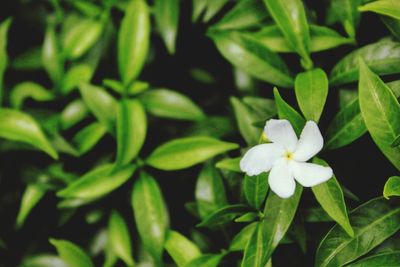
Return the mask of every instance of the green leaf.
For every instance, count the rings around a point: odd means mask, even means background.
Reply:
[[[258,144],[262,131],[258,128],[254,126],[254,123],[264,118],[259,117],[255,112],[251,110],[249,106],[243,103],[238,99],[234,97],[230,97],[230,101],[234,111],[238,127],[241,134],[244,139],[249,146],[253,145]]]
[[[328,79],[324,71],[318,68],[313,70],[301,73],[296,76],[295,83],[295,90],[297,101],[302,112],[307,120],[312,120],[318,123],[321,115],[324,108],[328,93]]]
[[[280,119],[287,119],[292,125],[297,135],[301,135],[300,134],[306,122],[304,118],[294,109],[287,103],[286,103],[280,95],[278,89],[274,87],[274,94],[276,105],[278,110],[278,114]]]
[[[203,22],[207,22],[215,16],[229,1],[230,0],[208,0],[207,3],[207,7],[203,18]]]
[[[50,239],[49,242],[55,247],[56,247],[58,253],[60,257],[68,266],[81,267],[94,267],[94,265],[91,260],[89,256],[79,247],[71,242],[70,242],[66,240],[54,239]]]
[[[364,119],[367,128],[372,138],[383,153],[396,168],[400,170],[400,147],[391,147],[392,142],[400,132],[400,106],[395,96],[388,86],[384,84],[382,80],[368,68],[366,64],[362,61],[360,61],[359,97],[361,113]]]
[[[287,0],[283,2],[279,0],[264,0],[265,5],[266,5],[269,12],[288,42],[289,46],[301,56],[305,65],[307,69],[312,67],[312,62],[309,56],[310,50],[310,37],[309,28],[303,4],[301,0]]]
[[[400,196],[400,176],[393,176],[389,178],[385,184],[383,192],[383,196],[388,199],[393,196]]]
[[[301,186],[297,184],[296,190],[293,196],[284,200],[272,192],[270,192],[267,198],[264,210],[264,218],[260,227],[263,235],[262,240],[265,249],[263,255],[263,261],[262,259],[263,266],[267,263],[276,247],[277,247],[289,228],[295,215],[301,196],[303,190]]]
[[[60,258],[54,255],[48,254],[38,254],[40,255],[35,255],[28,258],[24,259],[22,263],[22,267],[69,267]]]
[[[258,210],[259,210],[264,202],[266,196],[269,188],[268,183],[268,173],[261,173],[261,174],[253,176],[251,176],[245,175],[244,180],[243,188],[246,199],[249,204],[249,205]]]
[[[26,188],[23,194],[18,214],[16,223],[17,227],[18,228],[22,227],[26,219],[32,210],[44,196],[47,190],[41,187],[40,185],[36,184],[31,184],[26,187]]]
[[[216,139],[208,137],[202,137],[187,137],[173,140],[163,144],[155,149],[146,160],[147,164],[155,168],[162,170],[175,170],[184,169],[205,161],[219,154],[238,148],[237,144],[220,141]]]
[[[312,186],[312,191],[315,197],[321,206],[331,218],[335,220],[346,232],[350,236],[354,236],[354,232],[348,218],[347,210],[342,190],[335,176],[334,176],[326,182],[313,187]],[[328,166],[326,162],[318,158],[314,158],[312,162],[319,165]]]
[[[277,110],[276,105],[274,100],[265,98],[257,97],[247,96],[242,99],[244,103],[248,105],[252,111],[256,113],[259,118],[268,119],[273,117],[277,114]]]
[[[112,95],[108,94],[103,88],[95,86],[88,84],[81,84],[79,88],[83,99],[85,103],[89,109],[97,119],[100,122],[107,128],[110,133],[114,133],[115,123],[116,125],[117,110],[118,110],[117,106],[118,104]]]
[[[85,18],[78,21],[66,32],[62,39],[63,53],[64,57],[73,60],[77,59],[84,55],[88,50],[92,48],[99,39],[103,31],[103,22],[94,20],[93,19]]]
[[[357,99],[358,99],[358,92],[357,90],[339,89],[338,95],[339,99],[339,108],[342,109],[345,107],[354,100]]]
[[[110,216],[108,224],[108,236],[111,248],[118,257],[124,261],[127,266],[134,266],[135,264],[131,254],[132,249],[130,235],[128,228],[124,219],[117,211],[113,211]]]
[[[220,52],[231,64],[258,79],[280,86],[290,88],[293,86],[293,80],[288,68],[282,59],[265,45],[254,38],[252,38],[247,35],[232,31],[211,31],[209,34]]]
[[[68,104],[62,111],[59,119],[61,128],[64,130],[68,129],[81,121],[89,114],[88,109],[84,102],[80,99],[78,99],[68,103]]]
[[[191,125],[185,132],[185,136],[207,136],[217,138],[222,138],[227,136],[231,136],[232,134],[236,133],[236,129],[234,126],[234,121],[230,117],[226,116],[209,116],[203,120],[198,121]]]
[[[378,1],[375,1],[367,4],[358,8],[359,11],[364,12],[369,11],[377,13],[383,15],[391,17],[395,19],[400,20],[400,2],[391,0],[382,0]]]
[[[215,168],[212,162],[207,162],[203,168],[197,180],[195,190],[195,197],[197,204],[197,209],[199,214],[201,218],[204,218],[211,213],[226,205],[227,203],[226,195],[224,186],[221,175],[219,173]]]
[[[236,235],[231,242],[229,248],[230,251],[244,251],[249,241],[254,232],[257,228],[258,224],[257,222],[253,222],[245,227],[237,234]]]
[[[376,254],[374,255],[368,256],[358,261],[348,265],[345,266],[350,267],[391,267],[396,266],[399,264],[400,260],[400,251],[395,251],[397,252],[388,252]]]
[[[198,247],[184,236],[177,232],[172,230],[168,231],[167,238],[165,244],[165,248],[168,253],[174,261],[178,267],[186,267],[186,264],[201,256],[201,253]]]
[[[317,251],[315,266],[323,267],[338,266],[342,266],[352,261],[365,254],[388,238],[400,229],[400,206],[398,202],[390,201],[380,198],[375,198],[360,206],[350,213],[350,221],[354,231],[354,237],[350,237],[339,225],[335,225],[328,233],[321,242]]]
[[[168,212],[160,189],[155,179],[142,171],[139,178],[134,185],[131,198],[131,202],[135,217],[135,219],[138,231],[145,248],[152,256],[157,263],[160,263],[169,225],[169,221]]]
[[[394,19],[390,17],[384,16],[380,16],[382,21],[383,21],[385,25],[396,39],[399,41],[400,39],[400,20]]]
[[[1,106],[3,96],[4,78],[4,73],[8,65],[8,57],[7,50],[8,36],[7,38],[9,28],[13,19],[9,18],[0,23],[0,29],[0,104]]]
[[[78,132],[73,138],[73,142],[80,156],[90,151],[100,140],[106,133],[107,130],[104,126],[104,125],[98,122],[95,122],[90,124]]]
[[[64,94],[68,94],[74,89],[78,87],[82,84],[85,83],[89,83],[93,73],[93,71],[90,66],[89,66],[85,64],[80,64],[70,68],[65,74],[62,81],[61,86],[61,92]]]
[[[391,147],[396,147],[400,145],[400,135],[398,135],[393,142],[392,141]]]
[[[145,112],[143,107],[139,101],[135,100],[124,99],[120,101],[119,106],[117,118],[117,154],[116,163],[120,165],[124,165],[129,163],[135,158],[136,158],[142,147],[146,137],[147,127],[147,120]]]
[[[37,122],[29,115],[25,113],[16,110],[8,109],[2,108],[4,109],[0,109],[0,137],[13,141],[22,142],[33,146],[45,152],[53,158],[58,160],[58,154],[51,145]]]
[[[153,8],[154,14],[158,29],[159,30],[167,49],[170,54],[175,54],[175,46],[177,33],[178,29],[179,15],[180,8],[179,4],[179,0],[155,0]]]
[[[360,14],[357,9],[363,0],[334,0],[330,1],[330,5],[326,13],[327,14],[326,21],[329,25],[333,24],[337,22],[341,22],[347,34],[355,41],[356,29],[358,25],[360,18]]]
[[[352,82],[357,81],[359,77],[359,65],[358,58],[362,58],[374,72],[380,75],[384,75],[398,73],[400,72],[400,43],[385,39],[382,40],[355,50],[340,60],[333,68],[330,74],[330,84],[335,86]]]
[[[222,30],[236,30],[250,28],[261,25],[264,20],[270,16],[268,12],[262,2],[257,0],[244,0],[239,2],[230,10],[224,15],[220,21],[212,26]]]
[[[25,100],[30,98],[38,102],[54,100],[54,96],[52,92],[46,89],[41,85],[34,82],[26,81],[28,82],[23,82],[16,85],[13,89],[10,94],[10,103],[13,108],[17,109],[21,109]]]
[[[220,262],[224,256],[224,254],[207,254],[200,256],[192,260],[183,266],[186,267],[218,267]]]
[[[215,166],[220,169],[227,170],[239,173],[243,173],[242,172],[240,169],[239,162],[240,164],[241,157],[236,157],[238,158],[227,158],[217,162]]]
[[[118,63],[119,71],[123,84],[127,86],[140,74],[146,59],[149,47],[150,31],[150,26],[149,9],[145,0],[130,0],[129,4],[127,5],[124,17],[121,24],[118,36]]]
[[[42,48],[40,47],[33,47],[22,53],[13,58],[11,63],[11,67],[16,70],[37,70],[42,68],[43,67],[42,60]]]
[[[245,212],[249,211],[249,207],[245,205],[241,204],[236,204],[234,205],[228,205],[216,210],[203,219],[202,222],[197,225],[197,227],[213,227],[218,225],[222,225],[233,221],[233,219],[240,215],[245,213]]]
[[[85,200],[93,200],[104,196],[110,193],[119,187],[127,181],[133,174],[137,167],[134,165],[126,166],[125,168],[121,168],[116,171],[113,171],[114,167],[112,164],[105,164],[90,171],[77,180],[68,185],[65,189],[57,192],[57,196],[64,198],[75,198]]]
[[[196,22],[200,17],[202,13],[203,13],[207,6],[208,0],[192,0],[193,3],[192,8],[193,6],[192,15],[192,22]]]
[[[146,110],[153,115],[158,117],[175,119],[182,120],[196,121],[204,119],[205,115],[201,109],[189,98],[175,91],[166,89],[156,89],[154,90],[150,90],[140,95],[140,100],[143,104]]]
[[[42,63],[44,68],[52,81],[56,84],[60,82],[63,76],[64,69],[63,62],[61,58],[59,44],[57,36],[53,25],[49,25],[46,31],[44,41],[42,48]]]

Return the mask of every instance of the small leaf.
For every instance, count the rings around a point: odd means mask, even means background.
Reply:
[[[158,29],[160,32],[164,42],[170,54],[175,54],[175,47],[177,32],[178,31],[179,13],[180,9],[179,0],[155,0],[153,10]]]
[[[219,225],[225,224],[233,221],[233,219],[240,215],[245,213],[245,212],[249,211],[249,207],[245,205],[241,204],[236,204],[234,205],[228,205],[221,208],[208,215],[206,218],[204,218],[202,222],[197,225],[197,227],[213,227]]]
[[[230,251],[241,251],[245,250],[246,247],[249,242],[250,239],[256,229],[258,225],[258,223],[257,222],[253,222],[245,227],[237,234],[236,235],[231,242],[229,248]]]
[[[224,254],[207,254],[200,256],[192,260],[183,266],[186,267],[218,267],[220,263],[220,262],[224,256]]]
[[[166,239],[167,232],[169,228],[169,221],[168,212],[160,189],[155,179],[142,171],[139,178],[134,185],[131,197],[131,204],[134,212],[137,228],[145,249],[152,255],[157,264],[161,263],[161,258],[164,246]]]
[[[238,158],[227,158],[220,161],[215,164],[216,168],[227,170],[239,173],[242,173],[240,169],[239,162],[240,164],[241,157],[236,157]]]
[[[0,23],[0,104],[1,106],[3,96],[4,78],[4,73],[6,69],[8,66],[8,57],[7,50],[8,36],[7,38],[9,28],[13,19],[9,18]]]
[[[162,170],[177,170],[191,167],[192,166],[205,161],[221,153],[238,148],[237,144],[220,141],[216,139],[208,137],[202,137],[189,137],[172,140],[160,146],[154,150],[146,160],[147,164],[155,168]]]
[[[42,48],[42,62],[44,67],[53,83],[57,83],[61,81],[63,75],[64,69],[63,63],[61,58],[59,45],[57,36],[53,25],[49,25],[46,31],[44,41]]]
[[[61,88],[61,92],[64,94],[68,94],[74,89],[78,87],[83,83],[89,83],[93,73],[93,71],[90,66],[84,64],[80,64],[70,68],[65,74],[62,81]]]
[[[73,142],[80,156],[86,153],[92,149],[100,140],[106,133],[107,129],[102,124],[98,122],[93,122],[95,123],[90,124],[78,132],[73,138]]]
[[[115,254],[124,261],[127,266],[135,266],[134,261],[131,254],[132,247],[131,246],[131,241],[129,231],[125,221],[121,215],[117,211],[113,211],[110,216],[109,220],[108,229],[108,234],[110,245]]]
[[[71,101],[62,111],[60,117],[60,125],[63,130],[69,129],[71,127],[83,120],[88,114],[88,109],[84,102],[80,99],[76,99],[78,100]]]
[[[0,137],[5,138],[9,140],[21,142],[31,145],[45,152],[53,158],[58,160],[58,154],[51,145],[46,137],[42,131],[38,123],[29,115],[25,113],[16,110],[8,109],[2,108],[4,109],[0,109]]]
[[[391,17],[395,19],[400,20],[400,2],[391,0],[381,0],[379,1],[375,1],[367,4],[358,8],[359,11],[363,12],[370,11],[383,15]]]
[[[192,121],[196,121],[204,119],[205,115],[201,109],[189,98],[175,91],[167,89],[156,89],[154,90],[150,90],[140,95],[140,100],[143,104],[146,110],[153,115],[158,117]]]
[[[38,254],[40,255],[35,255],[30,257],[23,260],[22,265],[24,267],[68,267],[65,262],[58,257],[54,255],[48,254]]]
[[[165,248],[168,253],[174,261],[178,267],[183,267],[190,262],[195,259],[196,259],[202,255],[198,247],[184,236],[177,232],[172,230],[169,230],[167,236],[165,244]]]
[[[140,74],[146,59],[149,47],[150,31],[150,26],[149,9],[145,0],[130,0],[125,10],[125,15],[121,24],[118,36],[118,63],[119,71],[123,84],[127,86]]]
[[[120,101],[119,106],[117,117],[117,154],[116,163],[122,165],[128,164],[130,162],[135,158],[136,158],[142,147],[146,137],[147,127],[147,120],[145,112],[143,107],[139,101],[135,100],[124,99]]]
[[[74,244],[66,240],[62,240],[50,239],[49,242],[55,247],[56,247],[58,253],[60,257],[68,266],[81,267],[94,267],[94,265],[91,260],[90,258],[81,248]]]
[[[25,100],[30,98],[38,102],[54,100],[54,94],[50,91],[46,89],[39,84],[32,82],[26,81],[28,82],[23,82],[16,85],[13,89],[10,94],[10,103],[13,108],[17,109],[21,109]]]
[[[393,176],[389,178],[385,184],[383,192],[383,196],[388,199],[393,196],[400,196],[400,176]]]
[[[41,47],[33,47],[22,53],[13,58],[12,62],[11,63],[11,67],[16,70],[37,70],[42,68],[43,67],[42,60],[42,51]]]
[[[245,175],[244,180],[243,188],[244,194],[249,205],[256,209],[257,210],[259,210],[264,202],[266,196],[269,188],[268,181],[268,174],[266,173],[261,173],[261,174],[253,176],[251,176]]]
[[[336,0],[334,1],[330,1],[330,5],[326,13],[327,15],[326,20],[327,24],[331,25],[337,22],[341,22],[347,34],[355,41],[356,27],[358,26],[360,18],[360,14],[357,9],[363,0]]]
[[[229,1],[230,0],[213,0],[211,1],[207,1],[207,7],[203,18],[203,22],[207,22],[215,16]]]
[[[24,223],[31,211],[38,203],[43,197],[46,193],[46,189],[42,188],[40,185],[36,184],[31,184],[26,187],[26,188],[23,194],[20,207],[18,214],[16,223],[18,228],[20,228]]]

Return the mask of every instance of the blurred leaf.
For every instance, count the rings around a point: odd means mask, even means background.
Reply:
[[[231,251],[244,251],[251,237],[258,227],[257,228],[258,224],[257,222],[254,222],[246,226],[237,234],[235,236],[232,240],[230,244],[229,249]]]
[[[293,86],[293,81],[288,68],[282,59],[265,45],[257,40],[239,32],[227,31],[214,31],[209,31],[209,36],[212,38],[221,54],[233,65],[245,71],[256,78],[276,85],[289,88]]]
[[[13,19],[9,18],[0,23],[0,105],[2,104],[4,81],[4,74],[8,66],[8,58],[7,49],[8,37],[7,37],[10,25],[11,25],[12,20]]]
[[[93,71],[90,66],[84,64],[80,64],[70,68],[65,74],[65,75],[62,81],[61,87],[61,91],[64,95],[69,93],[74,89],[78,87],[83,83],[89,83],[91,79]]]
[[[335,176],[332,177],[332,178],[325,182],[316,186],[312,187],[312,191],[315,197],[321,206],[329,215],[333,219],[344,229],[349,236],[354,236],[354,232],[348,218],[347,210],[342,190]],[[313,163],[324,166],[329,166],[326,162],[318,158],[314,158]]]
[[[190,127],[185,131],[185,136],[207,136],[217,138],[219,139],[228,136],[232,135],[236,131],[235,129],[233,120],[229,117],[225,116],[208,116],[204,119],[196,122]]]
[[[193,8],[192,13],[192,22],[196,22],[200,17],[202,13],[203,13],[207,6],[207,4],[209,0],[193,0],[192,3]]]
[[[121,215],[117,211],[113,211],[110,216],[109,220],[108,229],[108,233],[110,245],[116,255],[124,261],[127,266],[134,266],[135,264],[131,254],[132,249],[131,244],[130,234],[127,226],[125,221]]]
[[[107,129],[102,124],[98,122],[95,122],[90,124],[78,132],[73,138],[73,142],[76,147],[76,148],[79,153],[79,155],[82,155],[90,151],[100,140],[106,133]]]
[[[375,1],[359,7],[358,10],[362,12],[370,11],[373,12],[400,20],[400,2],[391,0],[382,0],[378,1]]]
[[[236,157],[238,158],[227,158],[217,162],[215,166],[220,169],[227,170],[239,173],[242,173],[240,169],[239,163],[241,159],[241,157]]]
[[[223,207],[216,210],[203,219],[197,226],[198,227],[213,227],[218,225],[222,225],[233,221],[233,219],[242,214],[248,211],[249,211],[249,207],[245,205],[241,204],[237,204],[233,205],[227,205]]]
[[[361,4],[363,0],[331,0],[330,4],[326,13],[327,15],[326,20],[326,24],[331,25],[339,21],[343,26],[347,34],[355,41],[356,35],[356,28],[358,25],[360,19],[360,15],[357,9],[357,7]]]
[[[60,125],[63,130],[68,129],[78,123],[85,118],[88,114],[88,109],[84,102],[80,99],[78,99],[68,103],[68,104],[62,111],[60,115]]]
[[[333,221],[331,217],[327,214],[325,210],[320,207],[312,207],[305,210],[304,219],[307,222],[314,223],[327,222],[331,222]]]
[[[17,227],[18,228],[22,227],[26,219],[32,210],[44,196],[47,190],[41,187],[40,185],[36,184],[29,184],[26,188],[23,194],[18,214],[16,223]]]
[[[98,167],[90,171],[77,180],[68,185],[66,188],[61,190],[57,192],[57,197],[68,198],[75,198],[85,200],[91,200],[99,198],[104,196],[110,193],[119,187],[127,181],[133,174],[137,167],[136,165],[130,165],[123,168],[118,169],[117,171],[113,171],[114,167],[112,164],[106,164]]]
[[[400,20],[395,19],[390,17],[385,16],[381,16],[380,15],[381,19],[392,34],[399,42],[400,39]]]
[[[224,256],[224,254],[205,254],[203,255],[198,257],[185,264],[184,267],[218,267],[220,262]]]
[[[54,100],[54,96],[52,92],[46,89],[41,85],[34,82],[27,81],[18,84],[14,87],[10,94],[10,103],[13,108],[17,109],[21,109],[26,99],[30,98],[38,102]]]
[[[161,264],[161,259],[165,242],[168,243],[167,236],[167,232],[169,229],[169,217],[166,205],[161,191],[155,179],[149,175],[141,171],[139,178],[134,185],[131,197],[131,203],[134,213],[138,232],[145,248],[153,257],[157,265]]]
[[[38,254],[40,255],[35,255],[23,260],[21,267],[68,267],[67,264],[58,257],[50,254]]]
[[[153,115],[158,117],[175,119],[182,120],[196,121],[204,119],[205,115],[201,109],[189,98],[184,95],[172,90],[166,89],[153,89],[155,90],[150,90],[140,95],[140,100],[143,104],[146,110]]]
[[[392,142],[400,132],[400,106],[395,96],[388,86],[384,84],[382,80],[368,68],[366,64],[360,59],[360,70],[359,93],[360,109],[367,128],[372,138],[383,153],[396,168],[400,170],[400,147],[391,147]]]
[[[254,212],[248,212],[233,220],[236,222],[253,222],[259,219],[260,217],[258,213]]]
[[[42,131],[38,123],[29,115],[25,113],[16,110],[8,109],[2,108],[4,109],[0,109],[0,137],[10,140],[15,141],[22,142],[33,146],[45,152],[49,155],[54,159],[58,159],[58,154],[51,145],[46,137]]]
[[[261,223],[257,223],[256,227],[253,232],[250,238],[244,251],[244,256],[241,265],[241,267],[263,267],[266,265],[263,260],[266,249],[266,244],[264,239],[262,238],[264,237],[263,232],[263,228]]]
[[[147,127],[147,120],[145,112],[143,107],[141,103],[137,100],[122,99],[119,104],[118,110],[117,121],[117,151],[116,164],[122,166],[129,163],[136,158],[142,147],[146,137]]]
[[[178,267],[187,267],[187,264],[195,259],[199,258],[202,255],[198,247],[184,236],[177,232],[172,230],[169,230],[167,236],[165,244],[165,248],[168,253],[174,261]]]
[[[59,41],[55,31],[54,26],[50,24],[47,27],[42,48],[42,63],[44,68],[52,81],[56,84],[60,82],[63,76],[64,68],[62,59],[60,53]]]
[[[274,100],[265,98],[257,97],[247,96],[242,99],[244,103],[248,105],[257,115],[259,118],[263,118],[266,120],[273,117],[277,114],[277,110],[276,105]]]
[[[400,72],[400,43],[386,39],[365,46],[355,50],[340,60],[333,68],[330,74],[330,84],[335,86],[352,82],[357,81],[359,77],[359,65],[358,58],[362,58],[371,70],[380,75],[384,75],[398,73]]]
[[[205,161],[219,154],[238,148],[237,144],[220,141],[216,139],[208,137],[200,137],[187,137],[173,140],[163,144],[155,149],[146,160],[147,164],[155,168],[162,170],[175,170],[184,169]]]
[[[11,63],[11,67],[16,70],[35,70],[39,69],[43,67],[42,60],[42,48],[40,47],[33,47],[22,53],[13,58]]]
[[[175,51],[175,46],[179,20],[180,6],[179,0],[155,0],[153,8],[154,14],[158,29],[159,30],[165,44],[169,53],[174,55]]]
[[[133,80],[135,80],[140,73],[142,69],[146,59],[149,47],[150,31],[150,25],[149,10],[145,0],[130,0],[128,5],[125,10],[125,15],[121,24],[118,36],[118,62],[119,72],[124,86],[128,86]]]
[[[107,128],[110,133],[114,133],[118,108],[117,107],[118,104],[112,95],[108,94],[103,88],[95,86],[88,84],[81,84],[79,88],[83,99],[85,103],[89,109],[97,119],[100,122]]]
[[[207,22],[213,18],[229,1],[230,0],[208,0],[207,3],[207,5],[203,19],[203,22]]]
[[[388,199],[393,196],[400,196],[400,176],[393,176],[389,178],[385,184],[383,192],[383,196]]]
[[[245,175],[244,178],[243,190],[247,201],[249,204],[251,206],[257,210],[259,210],[264,202],[266,196],[269,188],[268,181],[268,173],[260,173],[262,174],[251,176]]]
[[[75,0],[73,1],[69,1],[70,4],[85,15],[89,17],[96,17],[100,15],[102,11],[100,7],[93,3],[83,0]]]
[[[400,261],[400,252],[396,251],[398,252],[389,252],[371,255],[364,258],[348,265],[345,266],[349,267],[389,267],[398,265]]]
[[[66,240],[57,239],[50,239],[49,242],[55,247],[56,247],[58,253],[60,257],[68,266],[81,267],[94,267],[94,265],[91,260],[90,258],[81,248],[74,244]]]
[[[296,76],[295,83],[295,90],[297,101],[302,112],[306,120],[314,120],[317,124],[319,120],[324,108],[328,93],[328,79],[325,73],[322,69],[316,69],[301,73]]]
[[[216,81],[216,79],[211,73],[204,69],[198,68],[193,68],[190,70],[190,74],[193,79],[204,84],[214,84]]]
[[[342,266],[362,256],[381,243],[400,229],[400,207],[397,202],[386,200],[382,198],[375,198],[360,206],[350,213],[350,221],[355,234],[354,237],[350,237],[339,225],[335,225],[328,233],[321,242],[317,251],[315,266],[325,267],[332,266]]]
[[[339,89],[339,96],[338,94],[339,100],[339,108],[342,109],[344,108],[353,101],[353,100],[358,99],[358,92],[359,91],[355,90]]]

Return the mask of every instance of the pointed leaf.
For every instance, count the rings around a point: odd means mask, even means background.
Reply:
[[[73,142],[80,156],[90,151],[100,140],[105,135],[107,130],[104,126],[104,125],[98,122],[93,122],[95,123],[90,124],[78,132],[73,138]]]
[[[60,257],[64,262],[70,266],[79,267],[94,267],[94,265],[89,256],[79,247],[71,242],[64,240],[50,239],[49,242],[55,247],[56,247],[58,253]]]
[[[31,184],[26,187],[26,188],[23,194],[17,218],[17,222],[16,223],[18,228],[20,228],[24,223],[31,211],[38,203],[43,197],[46,193],[46,189],[43,188],[39,185],[35,184]]]
[[[264,237],[263,232],[263,228],[261,223],[258,223],[246,247],[244,252],[244,256],[241,265],[241,267],[264,267],[265,265],[264,261],[263,260],[265,251],[266,251],[266,244],[264,239],[262,238]]]
[[[158,29],[168,50],[169,54],[175,54],[175,46],[177,33],[178,29],[179,15],[180,9],[179,0],[155,0],[153,10]]]
[[[6,69],[8,66],[8,57],[7,50],[8,36],[7,38],[9,28],[13,19],[9,18],[0,23],[0,29],[0,105],[2,104],[4,81],[4,73]]]
[[[30,98],[38,102],[54,100],[54,94],[39,84],[32,82],[26,81],[28,82],[23,82],[16,85],[13,89],[10,94],[10,103],[12,107],[18,109],[22,108],[23,104],[25,100]]]
[[[168,233],[166,242],[165,243],[165,248],[168,253],[174,261],[178,267],[183,267],[190,262],[195,259],[201,256],[201,253],[198,247],[184,236],[179,233],[175,231],[170,230]]]
[[[391,17],[395,19],[400,20],[400,2],[391,0],[381,0],[379,1],[375,1],[367,4],[358,8],[359,11],[363,12],[370,11],[383,15]]]
[[[243,188],[246,199],[249,204],[249,205],[258,210],[259,210],[264,202],[266,196],[269,188],[268,181],[268,173],[263,173],[258,175],[252,176],[245,175]]]
[[[49,25],[46,31],[44,41],[42,48],[42,62],[44,67],[53,83],[57,83],[61,81],[63,74],[64,69],[62,60],[61,58],[59,45],[57,36],[53,25]]]

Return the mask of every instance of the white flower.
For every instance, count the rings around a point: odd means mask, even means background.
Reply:
[[[311,187],[317,185],[326,181],[333,176],[333,172],[331,168],[307,162],[321,150],[323,146],[323,138],[316,123],[312,121],[307,122],[302,132],[299,141],[289,121],[272,119],[267,121],[264,130],[264,134],[273,143],[261,144],[249,149],[240,162],[240,167],[242,171],[251,176],[270,171],[269,176],[269,184],[272,191],[282,198],[288,198],[294,194],[296,185],[295,180],[305,187]]]

